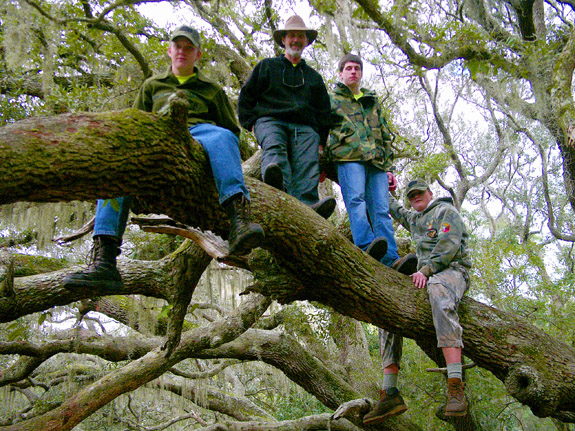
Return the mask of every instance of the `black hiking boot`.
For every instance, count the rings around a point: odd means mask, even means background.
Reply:
[[[264,232],[262,228],[259,224],[250,222],[250,206],[248,201],[243,194],[237,194],[223,203],[231,223],[230,231],[228,240],[229,244],[229,255],[243,256],[247,254],[254,248],[260,246],[264,239]]]
[[[461,379],[457,378],[448,378],[447,399],[445,410],[445,416],[456,416],[454,417],[465,416],[467,413],[467,404],[465,395],[464,390],[464,384]]]
[[[63,281],[63,287],[79,287],[115,289],[118,290],[124,286],[116,265],[116,258],[120,253],[120,240],[114,236],[104,235],[98,235],[93,238],[94,241],[92,262],[88,266],[86,270],[66,275]]]
[[[327,197],[309,206],[313,210],[325,219],[328,219],[334,211],[336,206],[336,202],[335,198],[331,197]]]
[[[387,252],[388,245],[387,241],[385,237],[376,237],[371,243],[365,251],[368,254],[376,260],[380,262]]]
[[[279,165],[275,163],[270,163],[266,168],[263,174],[263,182],[273,187],[282,191],[285,190],[283,182],[283,174]]]
[[[392,388],[385,390],[380,390],[380,400],[375,405],[373,409],[364,416],[363,421],[363,425],[370,425],[380,423],[386,420],[387,418],[401,414],[407,410],[405,403],[397,388]]]
[[[393,269],[405,275],[409,275],[414,274],[417,270],[417,266],[418,262],[416,254],[411,253],[395,261],[392,265],[392,269]]]

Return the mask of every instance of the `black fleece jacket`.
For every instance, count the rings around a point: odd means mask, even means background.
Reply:
[[[325,145],[329,133],[330,123],[330,100],[322,77],[302,59],[295,68],[290,61],[282,56],[262,60],[256,66],[240,92],[238,103],[238,114],[241,125],[250,132],[258,118],[268,116],[280,120],[312,126],[320,135],[320,144]]]

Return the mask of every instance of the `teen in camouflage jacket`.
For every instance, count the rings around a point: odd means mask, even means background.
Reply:
[[[392,216],[402,224],[406,229],[410,231],[417,246],[418,270],[428,278],[433,275],[449,267],[463,271],[467,278],[467,269],[471,267],[471,262],[467,248],[468,240],[467,230],[458,211],[453,205],[451,198],[440,198],[431,202],[425,210],[420,213],[404,209],[395,199],[390,198],[390,209]]]
[[[328,156],[331,161],[356,161],[369,162],[384,171],[390,171],[393,162],[394,156],[391,148],[392,136],[385,119],[375,92],[364,88],[360,89],[364,95],[357,100],[350,89],[342,83],[338,82],[334,91],[331,95],[332,117],[333,122],[330,137],[328,141]]]

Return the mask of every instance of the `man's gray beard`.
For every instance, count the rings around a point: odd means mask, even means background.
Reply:
[[[301,57],[303,50],[303,48],[297,50],[297,51],[288,46],[286,46],[286,54],[294,58],[298,58]]]

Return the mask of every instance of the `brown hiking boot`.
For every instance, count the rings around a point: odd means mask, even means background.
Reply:
[[[385,390],[380,390],[380,400],[375,405],[373,409],[364,416],[363,421],[363,425],[370,425],[380,423],[386,420],[387,418],[401,414],[407,410],[405,403],[397,388],[393,388]],[[392,395],[388,393],[392,391]]]
[[[265,236],[262,228],[259,224],[251,222],[250,208],[250,204],[247,198],[240,193],[227,200],[223,205],[227,212],[230,220],[231,226],[228,240],[229,244],[229,255],[242,256],[248,254],[253,248],[258,247],[262,244]]]
[[[447,401],[445,411],[445,416],[465,416],[467,413],[467,405],[464,390],[464,384],[461,379],[455,378],[448,378]]]
[[[395,261],[392,265],[392,269],[393,269],[405,275],[409,275],[413,274],[417,271],[417,267],[418,261],[416,255],[412,253],[405,256]]]
[[[371,243],[365,251],[368,254],[376,260],[380,262],[387,252],[388,245],[386,237],[376,237]]]
[[[115,236],[103,235],[98,235],[93,238],[94,243],[92,251],[91,263],[84,270],[66,275],[63,280],[63,287],[68,288],[80,287],[81,288],[103,288],[120,290],[124,286],[119,272],[116,265],[116,258],[120,253],[120,246],[121,240]]]

